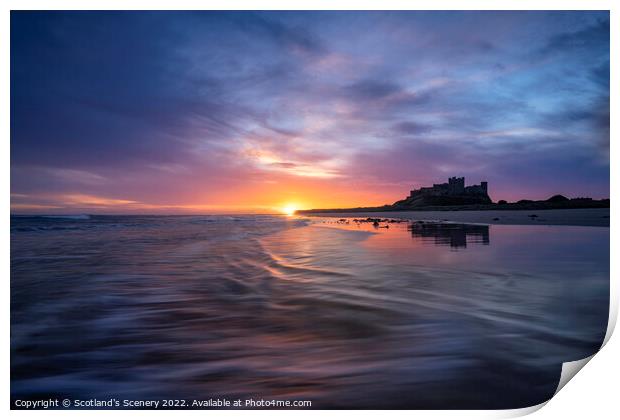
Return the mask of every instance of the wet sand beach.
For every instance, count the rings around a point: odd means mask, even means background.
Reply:
[[[562,362],[584,358],[598,350],[606,332],[609,300],[609,228],[586,226],[520,226],[444,223],[361,223],[348,219],[271,216],[172,217],[96,216],[82,218],[12,217],[11,223],[11,400],[31,398],[127,399],[267,399],[312,401],[311,408],[464,409],[519,408],[537,404],[551,398],[558,384]]]
[[[559,225],[582,226],[598,226],[605,227],[610,225],[610,208],[595,208],[593,209],[563,209],[541,210],[512,210],[464,211],[413,211],[367,212],[317,213],[309,213],[304,215],[311,217],[341,217],[364,218],[368,217],[377,218],[400,218],[412,220],[443,221],[466,223],[479,223],[499,225]]]

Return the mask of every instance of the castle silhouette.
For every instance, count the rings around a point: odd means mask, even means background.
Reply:
[[[487,204],[493,203],[488,194],[488,183],[484,181],[477,185],[465,186],[465,177],[450,177],[447,183],[435,184],[431,187],[422,187],[418,189],[411,190],[409,195],[403,200],[397,201],[393,206],[405,208],[426,206],[439,205]]]
[[[471,195],[488,195],[488,182],[482,182],[478,185],[465,186],[465,177],[450,177],[447,183],[435,184],[431,187],[423,187],[416,190],[411,190],[408,198],[415,198],[421,196],[448,196]]]

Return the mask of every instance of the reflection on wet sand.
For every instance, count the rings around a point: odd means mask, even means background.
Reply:
[[[99,216],[83,219],[11,218],[11,399],[60,398],[143,399],[200,398],[310,400],[314,409],[337,408],[480,409],[525,407],[547,400],[557,387],[562,362],[584,358],[598,349],[605,334],[609,301],[609,228],[582,227],[435,225],[408,227],[407,221],[335,219],[321,221],[257,215],[251,216],[152,217]]]
[[[421,238],[423,242],[427,242],[432,241],[435,245],[446,246],[453,248],[466,248],[468,242],[489,245],[489,225],[483,225],[424,222],[420,221],[409,224],[408,228],[413,238]]]

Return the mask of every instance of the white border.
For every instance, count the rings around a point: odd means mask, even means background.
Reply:
[[[10,99],[9,93],[10,85],[9,53],[10,43],[10,10],[94,9],[99,10],[121,9],[144,10],[198,10],[202,9],[227,10],[347,10],[528,10],[611,10],[611,92],[618,92],[617,77],[612,77],[618,70],[618,35],[620,2],[608,0],[476,0],[472,1],[446,0],[420,1],[388,0],[375,1],[369,0],[300,0],[293,3],[280,0],[251,1],[247,0],[229,0],[225,2],[190,0],[153,0],[149,1],[125,0],[92,1],[66,0],[47,1],[37,0],[4,0],[2,4],[3,13],[0,27],[1,63],[0,70],[4,95],[1,103],[0,124],[5,135],[0,146],[4,175],[0,181],[4,203],[2,224],[5,235],[1,254],[4,277],[4,299],[2,347],[3,365],[3,409],[9,410],[10,380],[10,313],[10,255],[9,251],[10,213],[10,132],[9,121]],[[596,355],[576,380],[572,381],[541,410],[531,418],[554,418],[581,419],[585,416],[608,418],[619,411],[615,389],[618,382],[619,364],[616,355],[620,355],[618,338],[609,342],[601,353]],[[369,418],[378,415],[393,418],[502,418],[528,414],[541,407],[533,407],[528,409],[501,411],[307,411],[198,411],[184,412],[182,415],[197,418],[214,417],[222,419],[238,418],[248,414],[257,419],[269,419],[291,417],[310,419],[316,415],[332,417],[351,416]],[[32,418],[44,415],[53,418],[61,418],[146,416],[150,418],[169,418],[172,413],[163,411],[114,412],[104,411],[13,411],[9,415],[19,418]],[[611,206],[611,294],[610,327],[606,338],[607,342],[617,317],[618,307],[618,264],[614,260],[619,242],[617,217],[619,213]],[[611,197],[617,197],[619,171],[616,166],[611,165]],[[618,122],[616,96],[611,97],[611,121]],[[611,138],[616,140],[618,132],[617,124],[612,123]],[[612,161],[617,154],[612,140],[610,154]]]

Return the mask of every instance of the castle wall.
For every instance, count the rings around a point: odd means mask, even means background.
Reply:
[[[487,190],[488,186],[487,182],[483,182],[479,185],[474,185],[465,187],[465,177],[450,177],[447,183],[439,184],[435,184],[431,187],[423,187],[417,190],[411,190],[408,198],[414,198],[424,196],[447,196],[470,195],[487,195]]]

